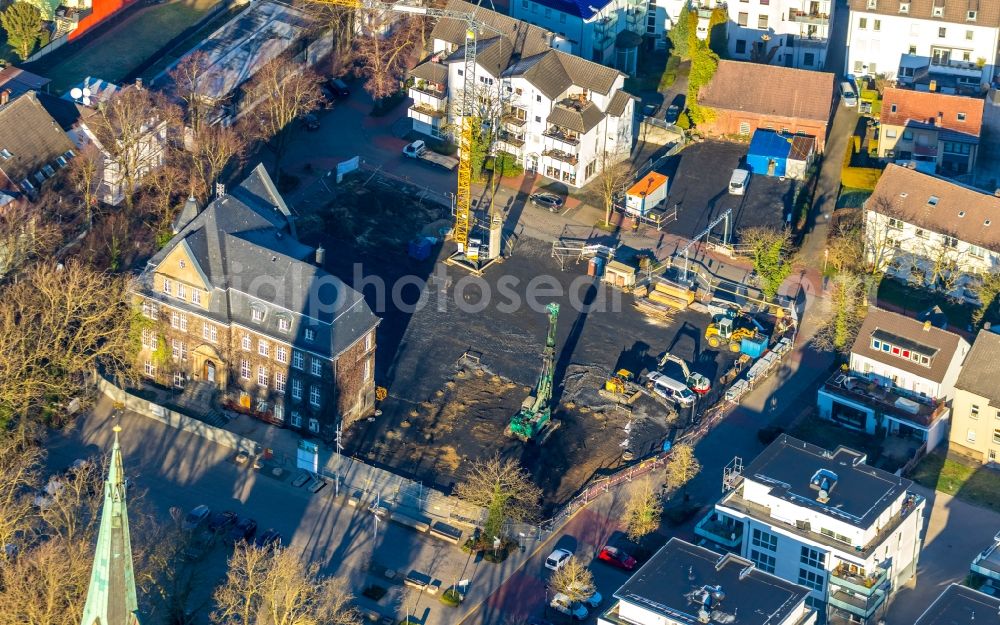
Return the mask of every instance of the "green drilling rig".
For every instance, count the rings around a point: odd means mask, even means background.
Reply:
[[[558,303],[550,303],[546,308],[549,320],[549,324],[545,347],[542,353],[542,367],[534,393],[525,399],[519,412],[512,419],[508,427],[508,433],[526,442],[533,440],[544,430],[551,425],[551,405],[555,359],[556,330],[558,316],[560,308]]]

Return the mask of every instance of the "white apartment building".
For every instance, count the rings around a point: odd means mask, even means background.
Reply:
[[[627,159],[632,147],[635,98],[623,90],[625,75],[615,70],[551,48],[551,33],[512,18],[479,8],[476,16],[508,35],[480,39],[478,43],[476,74],[476,96],[480,103],[493,99],[501,101],[496,112],[503,126],[497,150],[512,154],[524,168],[574,187],[581,187],[597,175],[606,159],[608,164]],[[456,105],[464,84],[464,24],[456,20],[440,19],[431,34],[435,55],[410,72],[415,81],[409,92],[413,102],[408,112],[416,131],[439,138],[458,125]],[[460,0],[452,0],[448,7],[457,10],[469,10],[470,5]]]
[[[913,281],[928,286],[932,285],[954,297],[976,302],[976,297],[970,288],[982,273],[996,271],[1000,263],[1000,198],[957,183],[895,164],[889,164],[881,176],[873,194],[865,203],[865,244],[868,261],[889,275],[904,281]]]
[[[883,613],[888,597],[914,575],[920,552],[924,498],[909,490],[913,482],[868,465],[864,454],[842,447],[832,452],[783,434],[745,468],[734,462],[727,468],[725,483],[726,493],[710,514],[697,524],[695,533],[753,562],[757,568],[811,589],[806,604],[827,615],[827,623],[874,625]]]
[[[644,35],[648,0],[595,0],[591,2],[567,2],[559,0],[510,0],[510,14],[514,18],[534,25],[556,34],[557,40],[554,47],[595,62],[616,68],[628,74],[635,73],[639,46]]]
[[[872,307],[867,313],[851,351],[848,372],[837,371],[819,390],[817,400],[820,417],[869,434],[882,433],[926,444],[928,452],[947,439],[950,412],[949,403],[955,396],[955,385],[971,345],[958,335],[933,326],[930,321],[921,322],[897,313]]]
[[[1000,461],[1000,386],[997,382],[1000,378],[1000,335],[987,328],[979,332],[967,357],[955,386],[955,396],[952,403],[953,413],[949,450],[986,464],[997,465]],[[1000,591],[1000,553],[992,555],[994,584]]]
[[[697,0],[691,4],[699,11],[698,37],[705,40],[708,36],[708,22],[712,9],[719,4],[727,7],[729,21],[727,25],[728,41],[728,58],[740,60],[767,60],[770,64],[820,71],[824,69],[829,40],[829,29],[835,5],[831,0],[731,0],[725,3],[714,0]],[[686,0],[649,0],[646,34],[656,39],[658,45],[665,45],[666,34],[676,22]]]
[[[162,120],[152,120],[143,128],[142,135],[118,154],[113,156],[100,142],[85,120],[71,136],[80,150],[87,144],[93,144],[101,156],[98,163],[98,172],[100,183],[97,189],[97,199],[105,204],[116,206],[124,200],[129,179],[139,181],[148,173],[162,166],[166,160],[165,150],[167,143],[167,123]]]
[[[698,623],[738,623],[742,625],[812,625],[817,622],[817,613],[805,605],[810,589],[782,579],[759,569],[751,562],[734,554],[722,555],[674,537],[635,572],[614,595],[614,603],[598,617],[598,625],[694,625]]]
[[[1000,30],[1000,5],[994,2],[983,3],[954,0],[850,0],[850,23],[848,29],[846,73],[872,76],[885,73],[898,77],[899,82],[923,90],[937,90],[947,93],[980,93],[993,81]]]

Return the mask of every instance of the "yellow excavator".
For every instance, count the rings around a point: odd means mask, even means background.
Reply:
[[[743,323],[736,323],[743,318],[730,315],[719,315],[709,325],[705,333],[705,338],[711,348],[717,349],[723,346],[728,346],[729,351],[736,353],[741,351],[741,344],[744,339],[752,339],[758,336],[759,329],[754,326],[749,327]]]
[[[641,389],[635,381],[633,373],[625,369],[620,369],[606,380],[603,388],[598,391],[600,396],[626,405],[631,405],[641,394]]]

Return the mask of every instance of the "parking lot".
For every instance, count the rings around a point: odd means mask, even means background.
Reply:
[[[664,226],[667,232],[689,239],[699,235],[715,218],[732,208],[731,233],[737,233],[743,228],[758,226],[782,227],[792,208],[795,192],[800,182],[758,175],[752,176],[745,195],[729,195],[728,186],[733,170],[745,164],[747,146],[741,143],[714,141],[707,141],[687,147],[678,154],[670,158],[656,170],[670,177],[670,190],[664,206],[668,209],[677,206],[677,220]],[[719,239],[724,227],[720,224],[713,231]]]

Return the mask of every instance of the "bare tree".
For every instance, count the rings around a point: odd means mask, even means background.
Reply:
[[[597,177],[597,181],[605,209],[605,226],[610,226],[611,219],[613,212],[615,199],[624,194],[625,187],[632,179],[632,170],[626,155],[618,152],[611,152],[603,149],[598,158],[600,162],[600,170]]]
[[[238,163],[242,158],[248,146],[246,139],[237,128],[218,125],[210,126],[205,125],[194,132],[193,143],[193,156],[196,162],[196,169],[201,178],[203,188],[210,190],[231,163]]]
[[[551,577],[550,584],[556,592],[564,594],[573,602],[581,602],[591,597],[596,591],[596,586],[591,572],[577,556],[571,556]]]
[[[361,620],[355,609],[350,605],[351,597],[347,583],[343,579],[318,575],[318,564],[305,564],[297,553],[278,547],[261,548],[241,542],[236,548],[230,559],[226,580],[217,589],[215,595],[216,607],[211,616],[213,623],[220,625],[299,625],[305,623],[326,623],[332,625],[355,625]]]
[[[531,480],[531,476],[514,459],[501,459],[498,454],[488,459],[476,461],[472,467],[464,482],[457,487],[456,494],[462,499],[487,509],[487,517],[484,528],[484,539],[492,541],[494,537],[502,537],[504,523],[508,521],[529,522],[538,514],[541,491]]]
[[[899,241],[900,230],[898,226],[899,222],[900,211],[890,198],[880,195],[869,197],[865,204],[863,223],[863,250],[858,250],[866,258],[867,272],[873,276],[881,276],[889,269],[895,258]]]
[[[887,87],[894,87],[896,83],[894,72],[885,72],[876,75],[874,78],[874,82],[875,88],[881,98],[884,94],[884,92]]]
[[[659,528],[663,508],[661,500],[648,481],[645,481],[633,488],[626,503],[625,514],[626,531],[630,540],[637,541]]]
[[[0,423],[45,406],[55,406],[80,393],[86,377],[100,364],[110,375],[121,374],[132,380],[134,375],[134,357],[138,342],[133,335],[135,313],[131,305],[129,283],[126,278],[99,273],[77,262],[71,261],[63,265],[44,263],[35,265],[23,280],[4,288],[0,296]]]
[[[192,130],[196,133],[200,130],[208,107],[201,93],[205,80],[211,67],[209,57],[205,52],[198,50],[183,57],[168,74],[173,84],[173,91],[184,103],[186,119]]]
[[[261,141],[268,141],[275,156],[275,178],[280,180],[281,164],[287,145],[288,130],[293,122],[317,107],[320,100],[319,77],[314,71],[285,57],[280,57],[260,69],[246,87],[246,100],[253,109],[245,118],[250,134]]]
[[[135,193],[142,178],[161,163],[165,146],[167,128],[177,117],[177,110],[160,94],[136,85],[119,91],[90,117],[85,122],[105,155],[103,178],[106,184],[112,184],[119,189],[128,208],[133,206]]]
[[[7,565],[13,553],[8,546],[18,550],[24,548],[29,528],[33,525],[35,513],[31,495],[39,487],[39,465],[42,455],[40,448],[35,444],[30,430],[17,429],[5,433],[0,439],[0,561]]]
[[[410,55],[417,51],[417,42],[422,31],[421,18],[407,15],[402,16],[389,12],[371,15],[368,29],[371,34],[356,38],[354,42],[354,60],[361,75],[366,78],[365,89],[377,100],[387,97],[399,91],[406,69],[406,63]],[[379,34],[391,26],[387,34]]]
[[[669,492],[684,488],[701,470],[701,466],[694,454],[693,446],[685,443],[681,443],[673,447],[665,467],[665,485]]]
[[[99,149],[92,143],[87,143],[79,151],[76,157],[70,161],[69,170],[70,183],[82,202],[86,217],[87,227],[93,227],[93,217],[98,201],[98,193],[102,183],[103,155]]]
[[[93,560],[92,547],[89,541],[69,541],[57,536],[44,540],[21,553],[17,558],[0,568],[0,625],[77,625],[81,622],[83,605]]]
[[[0,211],[0,278],[18,270],[30,259],[42,256],[53,251],[63,236],[49,214],[44,214],[42,207],[36,204],[32,205],[23,204],[6,207]]]

